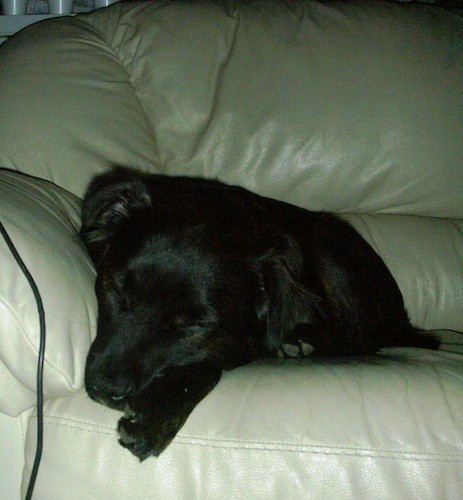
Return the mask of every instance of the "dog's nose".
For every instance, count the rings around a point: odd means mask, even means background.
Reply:
[[[110,399],[114,401],[119,401],[123,400],[132,389],[131,385],[126,381],[122,379],[110,379],[100,378],[96,381],[93,380],[92,389],[95,395],[103,396]]]

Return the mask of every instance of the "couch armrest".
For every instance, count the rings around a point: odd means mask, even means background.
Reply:
[[[44,377],[44,397],[64,395],[81,387],[83,383],[85,357],[89,348],[96,322],[96,303],[93,292],[94,272],[93,267],[78,236],[78,228],[80,207],[78,198],[51,183],[5,170],[0,170],[0,218],[36,283],[41,294],[46,314],[46,347]],[[0,411],[15,416],[34,404],[39,340],[39,321],[36,302],[29,284],[4,241],[0,240],[0,368]]]

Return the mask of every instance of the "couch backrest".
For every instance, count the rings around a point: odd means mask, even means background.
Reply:
[[[255,1],[227,10],[217,3],[185,2],[152,2],[120,4],[85,15],[51,20],[29,27],[0,48],[0,165],[49,179],[81,197],[91,176],[115,163],[165,173],[213,177],[309,208],[360,213],[376,212],[460,218],[463,214],[463,19],[461,13],[419,5],[401,5],[384,2],[281,2]]]

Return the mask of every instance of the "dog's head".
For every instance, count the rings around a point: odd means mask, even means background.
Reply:
[[[258,351],[277,348],[284,333],[301,320],[301,309],[307,298],[293,279],[294,269],[300,262],[285,262],[293,257],[274,255],[274,249],[255,252],[250,249],[258,238],[254,228],[247,237],[246,219],[240,224],[227,224],[213,213],[214,207],[203,207],[204,198],[181,194],[171,184],[177,181],[160,176],[153,178],[121,169],[94,179],[84,199],[82,237],[97,268],[96,291],[99,308],[97,335],[88,356],[86,370],[86,389],[91,397],[109,406],[122,408],[126,396],[140,391],[168,368],[205,362],[226,369],[250,362]]]

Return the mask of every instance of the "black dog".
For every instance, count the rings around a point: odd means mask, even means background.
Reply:
[[[278,352],[284,343],[310,345],[314,355],[359,355],[376,353],[382,347],[405,346],[437,347],[437,342],[414,329],[409,322],[400,291],[382,260],[351,226],[331,214],[311,212],[211,180],[141,174],[127,169],[117,169],[95,179],[90,185],[83,204],[83,222],[81,234],[98,271],[96,286],[99,309],[97,336],[88,355],[85,378],[87,392],[94,400],[126,412],[119,424],[120,443],[142,460],[151,455],[159,455],[172,440],[195,406],[218,382],[222,372]]]

